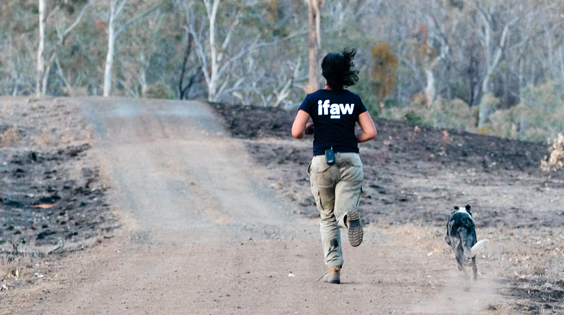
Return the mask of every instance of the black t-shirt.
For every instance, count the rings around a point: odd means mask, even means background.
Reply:
[[[359,153],[358,142],[355,133],[355,125],[358,120],[359,115],[367,111],[359,96],[347,90],[342,90],[338,91],[321,89],[316,92],[307,95],[299,109],[308,113],[312,118],[314,125],[313,155],[321,155],[325,154],[325,150],[332,147],[335,152],[348,152]]]

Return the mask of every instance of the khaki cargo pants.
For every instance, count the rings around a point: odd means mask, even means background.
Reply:
[[[335,152],[335,164],[328,166],[324,155],[314,156],[308,168],[308,173],[310,177],[311,189],[321,216],[320,228],[325,259],[325,263],[328,267],[339,266],[343,265],[340,234],[340,227],[345,228],[344,219],[347,213],[358,208],[363,178],[362,163],[358,153],[345,153]]]

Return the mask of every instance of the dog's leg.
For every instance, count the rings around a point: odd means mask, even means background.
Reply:
[[[463,268],[464,264],[464,263],[459,260],[458,253],[459,252],[455,247],[453,250],[455,254],[456,259],[458,264],[458,269],[459,271],[463,271],[464,267]]]
[[[458,258],[457,255],[458,249],[460,242],[461,241],[457,238],[453,238],[452,240],[451,238],[451,243],[450,243],[452,251],[456,254],[455,255],[457,262],[458,262]],[[458,271],[462,271],[462,267],[460,263],[458,263]]]
[[[476,256],[472,257],[472,264],[474,280],[476,281],[477,279],[477,271]]]
[[[465,278],[465,279],[469,280],[469,276],[466,270],[465,269],[465,262],[464,251],[462,247],[460,245],[455,252],[455,256],[459,266],[459,269],[463,271]]]

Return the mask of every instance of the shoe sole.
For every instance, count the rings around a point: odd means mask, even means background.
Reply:
[[[340,276],[338,275],[332,279],[330,281],[329,278],[331,278],[331,274],[328,274],[324,276],[323,282],[331,284],[340,284]]]
[[[330,281],[324,281],[325,283],[332,284],[340,284],[340,280],[334,280]]]
[[[363,230],[360,221],[359,215],[357,211],[352,211],[347,214],[348,228],[348,235],[351,246],[358,247],[362,243],[363,237]]]

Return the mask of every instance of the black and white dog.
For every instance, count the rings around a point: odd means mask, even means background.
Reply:
[[[474,220],[473,219],[470,205],[466,205],[464,208],[454,207],[454,210],[451,214],[447,223],[447,233],[444,240],[450,245],[455,254],[456,259],[459,266],[459,270],[463,271],[466,279],[470,279],[467,272],[466,273],[465,266],[466,263],[471,257],[474,280],[477,279],[476,253],[489,241],[486,239],[477,242]]]

